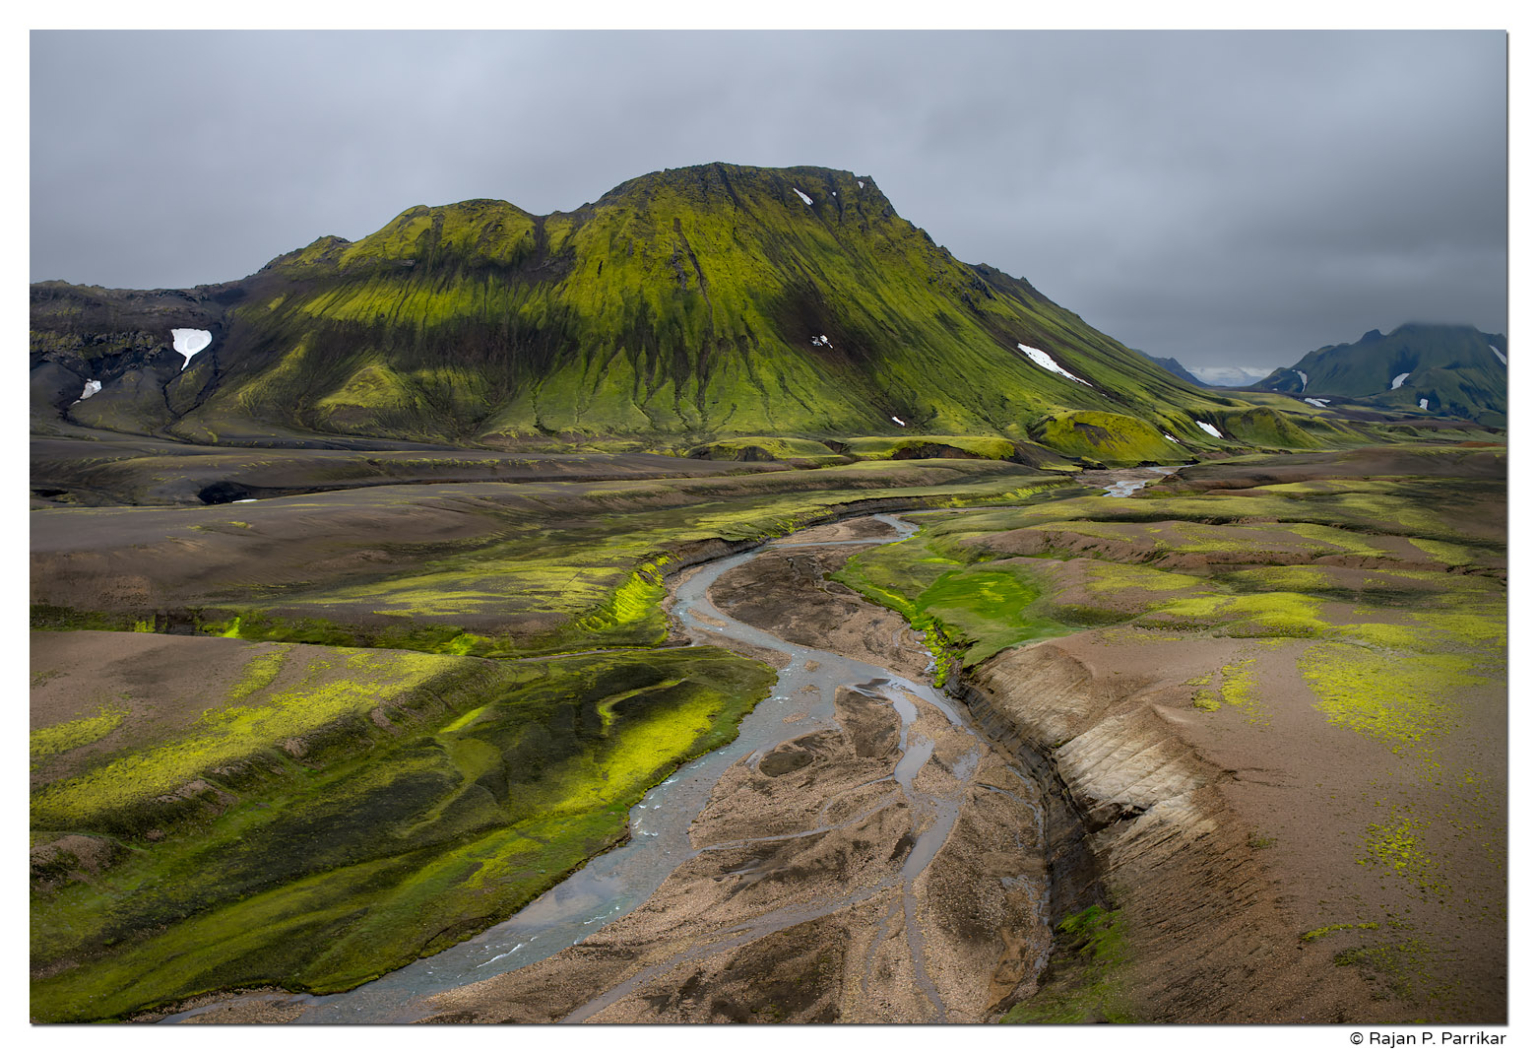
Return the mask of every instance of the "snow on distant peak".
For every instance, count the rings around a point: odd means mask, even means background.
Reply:
[[[1418,400],[1419,407],[1423,410],[1427,411],[1429,407],[1428,406],[1428,398],[1422,398]]]
[[[1503,364],[1507,366],[1507,357],[1495,347],[1489,343],[1489,349],[1499,360]]]
[[[1296,370],[1297,375],[1300,377],[1302,384],[1302,390],[1304,391],[1309,382],[1308,376],[1304,371]]]
[[[814,204],[812,198],[797,188],[793,188],[795,193],[800,197],[807,206]]]
[[[184,356],[183,370],[191,358],[211,344],[212,334],[208,330],[192,329],[172,329],[173,348]]]
[[[1308,397],[1302,400],[1319,408],[1325,408],[1331,400]]]
[[[1040,367],[1086,386],[1092,387],[1092,385],[1059,366],[1046,352],[1018,343],[1016,346],[1033,362]]]
[[[98,392],[102,389],[102,383],[94,379],[88,379],[85,384],[82,393],[77,401],[88,399]]]
[[[905,422],[901,419],[893,415],[891,419],[899,425],[905,427],[907,426]]]
[[[1196,421],[1197,426],[1213,437],[1218,438],[1223,437],[1219,431],[1211,424],[1201,421]]]
[[[1395,390],[1401,387],[1402,385],[1411,374],[1412,373],[1406,372],[1396,376],[1393,380],[1390,389]]]

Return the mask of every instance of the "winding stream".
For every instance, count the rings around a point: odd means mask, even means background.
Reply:
[[[906,939],[916,985],[932,1005],[932,1021],[947,1020],[944,1002],[926,971],[922,927],[914,885],[945,843],[970,788],[1003,792],[974,780],[985,743],[956,705],[931,686],[842,655],[788,642],[765,630],[733,619],[714,607],[706,593],[720,576],[776,547],[886,544],[911,536],[918,528],[890,515],[873,517],[895,530],[895,537],[848,541],[799,543],[791,536],[760,549],[708,562],[677,588],[672,611],[686,629],[786,654],[789,658],[770,696],[742,721],[737,740],[686,765],[648,793],[630,812],[630,841],[592,860],[507,920],[462,943],[346,993],[328,996],[250,995],[167,1017],[165,1022],[180,1021],[238,1001],[269,1000],[302,1006],[299,1023],[395,1023],[415,1021],[431,1014],[430,996],[528,966],[583,940],[643,904],[683,862],[700,854],[743,845],[743,840],[694,847],[688,828],[707,804],[718,778],[743,758],[750,767],[780,743],[836,726],[834,699],[839,687],[849,687],[890,704],[901,720],[899,759],[887,780],[912,810],[914,843],[898,874],[841,894],[789,904],[699,943],[607,990],[565,1018],[575,1023],[602,1011],[640,985],[687,960],[698,959],[867,900],[899,883],[902,906],[890,909],[868,954],[864,979],[866,990],[875,953],[887,938]],[[974,742],[950,769],[956,789],[923,791],[912,782],[934,752],[934,742],[916,728],[922,711],[930,708]],[[1032,890],[1043,916],[1048,890]],[[788,836],[801,838],[830,828],[823,826]],[[785,835],[748,840],[783,841]]]
[[[1158,480],[1159,477],[1165,477],[1171,475],[1178,470],[1178,466],[1155,466],[1148,470],[1157,474],[1139,478],[1122,478],[1101,487],[1105,492],[1105,496],[1118,497],[1129,497],[1138,490]]]

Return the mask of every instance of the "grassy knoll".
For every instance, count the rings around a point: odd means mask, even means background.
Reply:
[[[279,649],[184,638],[184,662],[199,662],[207,648],[251,650],[251,656],[210,689],[225,703],[179,723],[151,711],[114,728],[44,727],[36,735],[62,774],[33,789],[34,863],[48,863],[32,897],[33,1017],[51,1021],[108,1019],[206,991],[265,984],[321,992],[347,989],[494,924],[626,833],[628,808],[680,763],[727,742],[773,680],[770,668],[712,648],[659,652],[621,652],[527,663],[297,647]],[[123,746],[69,764],[70,754],[114,732]],[[82,864],[83,843],[116,866]]]

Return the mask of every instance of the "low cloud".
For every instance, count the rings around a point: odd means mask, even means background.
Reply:
[[[1206,384],[1233,387],[1249,386],[1269,376],[1277,366],[1268,368],[1230,367],[1210,367],[1188,367],[1191,373]]]

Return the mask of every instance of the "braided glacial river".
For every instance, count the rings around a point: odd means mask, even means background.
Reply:
[[[934,913],[955,912],[953,888],[932,878],[931,869],[967,808],[1009,808],[1008,821],[984,829],[1007,829],[1011,844],[983,846],[994,855],[1014,853],[1020,861],[976,877],[1002,889],[1013,907],[1015,974],[1026,984],[1042,969],[1049,948],[1048,887],[1038,855],[1046,837],[1038,786],[969,724],[961,706],[929,685],[836,653],[794,643],[721,612],[707,594],[722,575],[785,548],[867,547],[908,537],[916,528],[893,516],[875,516],[891,533],[872,539],[801,542],[798,535],[702,565],[677,587],[671,612],[692,636],[788,656],[772,694],[741,722],[737,740],[678,769],[630,811],[630,841],[593,859],[507,920],[468,940],[346,993],[321,997],[280,993],[240,996],[165,1018],[174,1023],[238,1003],[270,1000],[291,1009],[297,1023],[395,1023],[419,1020],[440,1012],[439,996],[543,962],[587,941],[646,904],[670,878],[721,863],[703,888],[752,884],[777,865],[773,878],[801,870],[753,853],[791,851],[838,835],[856,846],[877,821],[902,824],[890,865],[857,867],[840,885],[821,882],[747,909],[733,899],[730,914],[667,941],[621,974],[609,973],[550,1015],[569,1022],[616,1017],[602,1013],[653,984],[676,988],[669,975],[730,953],[783,930],[837,915],[858,917],[839,969],[843,1019],[976,1020],[990,999],[955,1007],[956,977],[974,973],[974,958],[934,968],[956,954],[934,946]],[[734,780],[777,774],[757,766],[770,752],[797,761],[799,744],[848,739],[847,725],[855,703],[886,722],[889,764],[872,778],[840,784],[792,830],[765,827],[760,835],[710,839],[710,825],[689,836],[729,772]],[[879,990],[900,980],[904,994],[883,1001]],[[949,923],[945,946],[957,945]],[[950,872],[970,873],[952,862]]]

